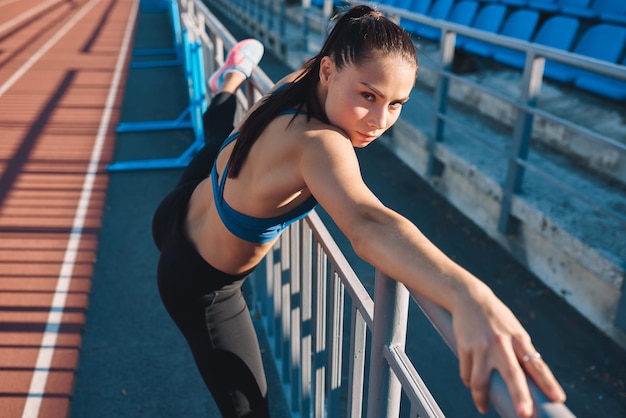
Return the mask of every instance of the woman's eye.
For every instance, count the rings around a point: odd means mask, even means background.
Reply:
[[[368,92],[363,92],[362,95],[362,97],[369,101],[373,101],[375,98],[373,94]]]

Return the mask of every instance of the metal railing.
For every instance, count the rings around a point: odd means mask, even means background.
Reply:
[[[626,293],[623,289],[625,246],[619,236],[626,232],[626,213],[616,202],[625,202],[626,172],[620,169],[626,162],[626,137],[615,138],[583,125],[582,120],[572,120],[537,105],[546,79],[544,71],[547,61],[564,64],[579,70],[585,70],[626,83],[626,67],[545,46],[471,28],[392,7],[380,5],[389,14],[441,30],[436,59],[422,61],[434,75],[433,108],[425,110],[432,113],[432,129],[427,139],[428,167],[425,175],[431,179],[439,175],[442,165],[438,148],[446,139],[446,130],[454,130],[456,135],[495,156],[490,160],[492,166],[505,164],[503,168],[491,172],[496,183],[500,185],[500,210],[497,228],[502,237],[517,233],[524,212],[515,206],[520,196],[529,197],[528,190],[546,188],[550,190],[543,195],[542,202],[534,202],[552,223],[584,243],[589,247],[606,254],[614,272],[603,277],[607,282],[615,282],[613,275],[622,276],[615,283],[615,294],[621,293],[619,300],[612,307],[615,311],[613,326],[626,331]],[[495,90],[452,71],[452,64],[458,51],[456,39],[460,36],[484,42],[493,47],[498,47],[523,53],[525,58],[517,96]],[[502,107],[511,108],[510,132],[504,142],[497,145],[485,140],[485,125],[472,129],[454,114],[451,90],[452,82],[456,87],[465,86],[495,100]],[[567,139],[551,138],[555,141],[587,143],[581,151],[563,150],[550,144],[544,137],[550,137],[549,130],[568,134]],[[600,155],[611,156],[613,170],[603,170],[596,165]],[[567,157],[564,162],[555,163],[552,157],[535,157],[546,153],[541,148],[547,144],[549,151]],[[568,214],[551,214],[562,205],[575,208],[576,218],[569,219]],[[481,169],[489,170],[488,165],[470,161]],[[579,172],[571,181],[566,177],[574,172]],[[550,127],[536,133],[539,125]]]
[[[440,29],[441,34],[432,55],[420,61],[420,80],[430,77],[431,99],[408,102],[398,125],[412,126],[412,133],[421,133],[425,143],[420,145],[427,160],[424,170],[418,173],[434,183],[444,171],[449,153],[460,153],[471,171],[475,170],[491,189],[487,198],[497,200],[498,212],[487,232],[501,243],[516,235],[530,213],[543,213],[543,226],[533,217],[531,229],[557,230],[568,238],[567,254],[581,260],[582,265],[613,287],[619,298],[609,306],[583,313],[601,328],[615,327],[616,335],[626,329],[626,292],[622,291],[625,274],[623,261],[626,257],[626,244],[620,237],[626,232],[626,169],[626,134],[621,138],[583,124],[583,118],[572,119],[541,106],[541,93],[545,90],[544,69],[546,61],[556,62],[626,82],[626,67],[556,49],[479,30],[382,4],[375,4],[388,15]],[[305,59],[323,41],[332,1],[326,0],[323,7],[315,7],[307,0],[296,6],[295,28],[290,31],[275,23],[285,16],[285,0],[212,0],[262,39],[269,39],[279,56],[288,61],[293,48]],[[502,47],[525,54],[523,69],[508,69],[519,74],[519,90],[505,92],[454,72],[451,67],[459,50],[455,45],[458,36],[485,42],[494,47]],[[463,97],[456,97],[459,91],[469,91],[472,99],[478,96],[492,104],[495,114],[483,113],[489,121],[477,127],[466,121],[482,112],[471,109],[472,115],[463,115]],[[618,118],[626,116],[623,106],[607,106]],[[414,114],[429,115],[420,122],[413,122],[409,112],[412,108]],[[283,5],[281,14],[272,14],[279,3]],[[538,263],[539,272],[532,270],[540,275],[548,270]],[[590,256],[579,257],[582,246]],[[577,299],[572,299],[572,305],[581,306]],[[561,278],[552,278],[554,283],[561,283]],[[531,193],[535,191],[541,192],[536,198]],[[606,312],[616,312],[609,319]],[[274,22],[270,27],[262,22]],[[470,152],[472,147],[482,152]],[[263,21],[254,20],[262,15]]]
[[[544,79],[545,61],[550,60],[626,82],[626,67],[615,64],[577,55],[569,52],[500,35],[473,29],[469,27],[431,18],[402,9],[381,5],[382,9],[395,16],[425,25],[442,29],[439,41],[438,61],[432,70],[438,73],[434,95],[436,104],[434,131],[430,138],[429,149],[436,149],[436,143],[443,140],[445,123],[455,124],[446,111],[449,100],[449,83],[453,80],[464,85],[471,82],[451,72],[451,68],[456,52],[456,38],[461,36],[485,42],[492,46],[502,47],[524,53],[525,57],[519,97],[511,97],[472,83],[473,87],[493,96],[516,109],[517,116],[513,124],[512,145],[503,156],[509,160],[509,166],[504,183],[500,224],[501,232],[506,233],[509,226],[510,209],[513,196],[521,191],[525,169],[541,173],[545,180],[588,203],[594,204],[583,195],[569,188],[558,179],[530,163],[527,158],[532,136],[533,118],[540,117],[558,124],[600,146],[608,147],[626,156],[626,144],[609,137],[585,128],[581,125],[540,109],[536,106]],[[607,216],[616,219],[626,230],[626,215],[600,205],[594,205]],[[429,167],[435,167],[435,153],[431,153]]]
[[[332,416],[365,417],[379,418],[398,416],[402,391],[411,403],[411,416],[438,417],[444,416],[404,351],[410,295],[404,286],[378,273],[373,301],[314,211],[306,220],[290,226],[265,260],[265,275],[259,268],[252,279],[257,287],[258,307],[255,313],[262,314],[272,341],[273,351],[293,416],[321,417]],[[236,44],[233,37],[200,0],[178,0],[181,18],[192,42],[200,42],[206,68],[210,70],[223,63],[223,52]],[[454,349],[450,317],[445,311],[418,295],[413,295],[449,345]],[[490,397],[495,408],[503,417],[514,417],[513,407],[503,382],[494,374],[491,383]],[[246,83],[243,104],[249,106],[273,85],[272,81],[259,68]],[[572,417],[565,405],[549,403],[537,390],[532,389],[539,417]],[[345,308],[350,305],[350,327],[344,331]],[[350,358],[347,373],[342,363],[346,354]],[[349,352],[345,350],[344,341],[350,342]],[[346,302],[346,290],[350,298]],[[347,398],[340,394],[348,392]]]
[[[264,319],[278,369],[286,388],[286,394],[294,416],[323,418],[330,415],[329,411],[342,411],[331,416],[351,417],[388,418],[399,417],[402,393],[410,403],[409,417],[444,417],[442,412],[405,351],[409,304],[411,300],[416,302],[452,350],[456,352],[450,314],[418,293],[410,293],[404,286],[380,273],[376,274],[373,300],[346,260],[315,211],[305,220],[289,228],[266,258],[264,271],[260,268],[253,277],[258,304],[255,311]],[[501,417],[516,417],[514,407],[501,377],[494,372],[490,385],[490,400]],[[533,399],[536,405],[536,417],[573,417],[565,405],[552,403],[530,382]],[[347,370],[343,362],[345,358],[349,359]]]

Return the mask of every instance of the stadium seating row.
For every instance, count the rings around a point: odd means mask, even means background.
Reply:
[[[615,23],[626,24],[626,2],[618,0],[486,0],[499,2],[503,4],[521,7],[527,7],[535,10],[572,16],[589,19],[595,19],[607,23]]]
[[[324,0],[311,0],[311,4],[315,6],[322,7],[323,7],[324,3]],[[333,0],[333,5],[336,6],[344,6],[346,3],[342,0]]]
[[[626,2],[621,0],[477,0],[482,3],[492,3],[515,7],[521,7],[548,13],[573,16],[578,18],[594,20],[605,23],[609,23],[626,24]],[[380,0],[380,3],[402,8],[420,13],[424,7],[428,8],[428,5],[424,5],[422,1],[418,0]]]
[[[571,13],[562,13],[557,9],[549,14],[547,19],[542,16],[542,11],[535,8],[518,7],[522,4],[558,2],[564,7],[566,3],[571,10],[575,10],[574,5],[587,5],[601,15],[600,10],[606,11],[611,6],[620,7],[626,19],[626,1],[604,0],[597,0],[592,4],[587,0],[437,0],[389,0],[382,3],[439,19],[485,31],[547,46],[612,63],[626,65],[626,58],[624,50],[626,46],[626,26],[604,22],[583,25],[580,18]],[[613,100],[626,101],[626,82],[556,62],[547,61],[544,73],[547,78],[563,83],[572,84],[581,89]],[[524,53],[466,37],[458,36],[457,46],[472,54],[491,59],[516,68],[523,68],[525,60]],[[407,20],[401,20],[406,29],[420,38],[437,40],[441,34],[439,29]]]
[[[482,3],[500,3],[509,6],[528,8],[542,12],[547,12],[557,14],[563,14],[586,19],[594,19],[602,22],[609,23],[626,24],[626,1],[620,0],[476,0]],[[417,0],[378,0],[382,4],[386,4],[392,6],[414,11],[418,13],[426,13],[421,11],[429,6],[428,2]],[[311,4],[315,6],[322,7],[325,0],[311,0]],[[334,6],[341,6],[346,3],[342,0],[333,0]]]

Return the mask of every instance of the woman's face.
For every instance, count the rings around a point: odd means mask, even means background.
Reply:
[[[338,70],[331,59],[327,56],[322,59],[320,70],[320,84],[325,95],[322,99],[322,105],[329,121],[347,134],[354,147],[364,147],[380,136],[395,123],[400,115],[403,104],[407,101],[416,77],[416,70],[415,66],[396,56],[386,56],[376,60],[369,60],[359,66],[347,65]]]

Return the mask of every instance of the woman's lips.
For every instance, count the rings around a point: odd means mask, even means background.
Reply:
[[[359,135],[366,140],[370,141],[375,139],[378,137],[375,135],[371,135],[358,132]]]

